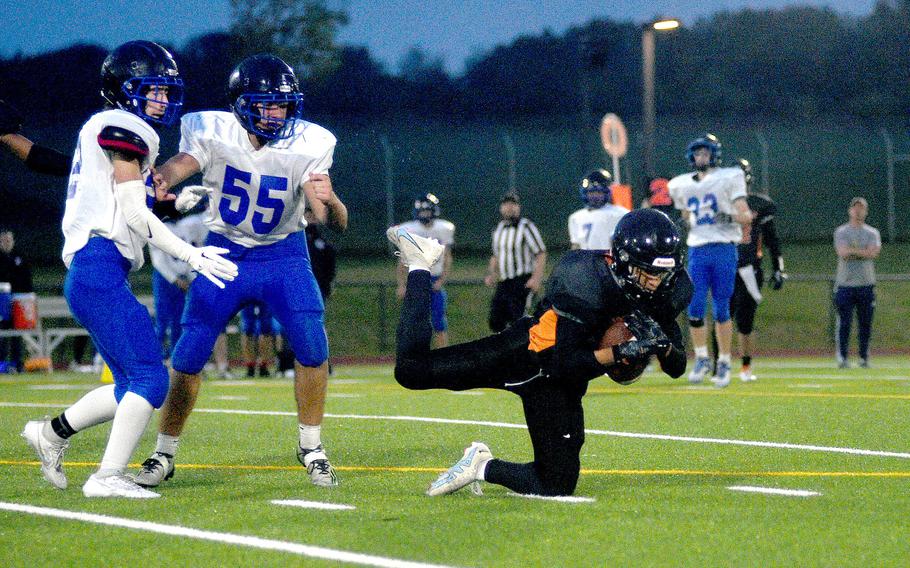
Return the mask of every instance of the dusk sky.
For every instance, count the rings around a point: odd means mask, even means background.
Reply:
[[[451,72],[461,73],[465,59],[526,34],[538,34],[548,28],[557,34],[595,18],[642,22],[661,15],[674,16],[688,23],[720,10],[737,10],[744,7],[759,9],[798,5],[827,6],[844,15],[868,15],[876,0],[670,0],[514,0],[510,1],[444,0],[330,0],[330,6],[343,8],[350,15],[350,23],[342,31],[339,39],[342,44],[367,46],[374,57],[384,64],[389,71],[395,72],[404,53],[412,46],[419,46],[432,57],[440,57]],[[0,0],[0,56],[9,57],[19,52],[28,55],[57,49],[79,42],[96,44],[109,48],[132,39],[149,39],[167,42],[178,47],[193,37],[209,32],[227,29],[231,21],[230,2],[226,0],[193,0],[145,2],[108,0]]]

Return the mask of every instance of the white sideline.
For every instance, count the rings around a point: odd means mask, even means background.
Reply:
[[[910,453],[843,447],[839,447],[760,441],[656,434],[586,429],[586,435],[595,435],[627,438],[743,446],[798,450],[891,458],[910,459]],[[527,429],[526,425],[511,423],[426,417],[340,414],[325,413],[325,418],[401,421],[422,422],[427,423],[469,425],[516,429]],[[280,411],[263,411],[228,409],[217,409],[197,408],[193,412],[204,413],[276,416],[297,416],[296,412]],[[67,407],[69,404],[53,404],[0,402],[0,407],[31,407],[38,408]]]
[[[371,566],[394,568],[448,568],[444,565],[430,564],[344,551],[315,546],[237,534],[216,532],[117,517],[5,502],[0,502],[0,510],[113,526],[149,532],[274,551],[286,552],[306,557]]]
[[[730,486],[726,489],[737,491],[768,494],[803,497],[816,496],[822,495],[821,493],[808,490],[796,490],[773,488],[750,486]]]

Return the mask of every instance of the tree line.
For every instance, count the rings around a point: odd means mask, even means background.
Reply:
[[[231,68],[247,54],[274,51],[296,65],[304,81],[307,108],[317,114],[372,117],[405,114],[502,121],[524,117],[573,115],[587,111],[610,111],[634,118],[640,114],[642,26],[600,18],[557,34],[551,31],[522,37],[469,60],[462,75],[450,76],[440,62],[416,47],[403,58],[398,69],[390,70],[375,60],[365,46],[338,46],[334,38],[348,17],[315,1],[298,3],[279,21],[262,16],[277,0],[233,0],[236,24],[228,31],[203,35],[173,49],[188,86],[187,109],[225,107],[225,82]],[[901,115],[910,109],[910,0],[881,0],[867,17],[843,16],[827,8],[793,7],[777,10],[722,11],[676,31],[657,35],[657,110],[659,114],[722,115],[754,115],[803,118],[827,114],[844,114],[864,118]],[[106,50],[94,45],[75,45],[62,50],[29,57],[17,56],[0,61],[0,96],[27,110],[34,120],[51,120],[63,114],[88,114],[99,107],[97,76]]]

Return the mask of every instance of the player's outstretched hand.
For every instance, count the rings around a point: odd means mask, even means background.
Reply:
[[[771,279],[771,285],[773,290],[780,290],[784,284],[785,280],[787,279],[787,275],[779,270],[775,270],[772,274]]]
[[[210,246],[195,247],[191,256],[188,262],[193,269],[204,276],[221,289],[225,288],[224,281],[233,281],[238,274],[238,268],[236,264],[229,260],[220,256],[230,252],[228,249]]]
[[[0,98],[0,136],[8,134],[12,134],[20,132],[23,124],[23,118],[20,112],[13,106]]]
[[[180,194],[176,196],[175,207],[179,213],[185,213],[194,207],[207,195],[211,195],[211,189],[200,185],[191,185],[184,187]]]

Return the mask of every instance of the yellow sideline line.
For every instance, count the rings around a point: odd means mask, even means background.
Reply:
[[[845,477],[868,478],[910,478],[910,471],[859,471],[855,472],[845,471],[738,471],[661,469],[657,470],[638,469],[582,469],[580,473],[588,475],[655,476],[685,475],[690,476],[723,477]],[[294,471],[305,470],[302,466],[215,464],[181,464],[180,469],[206,470],[211,469],[261,471]],[[335,470],[346,471],[415,473],[437,473],[445,468],[382,466],[335,466]],[[0,460],[0,465],[17,466],[40,466],[40,461]],[[99,467],[97,462],[67,462],[66,467]],[[142,465],[137,463],[128,465],[132,468],[138,468]]]

